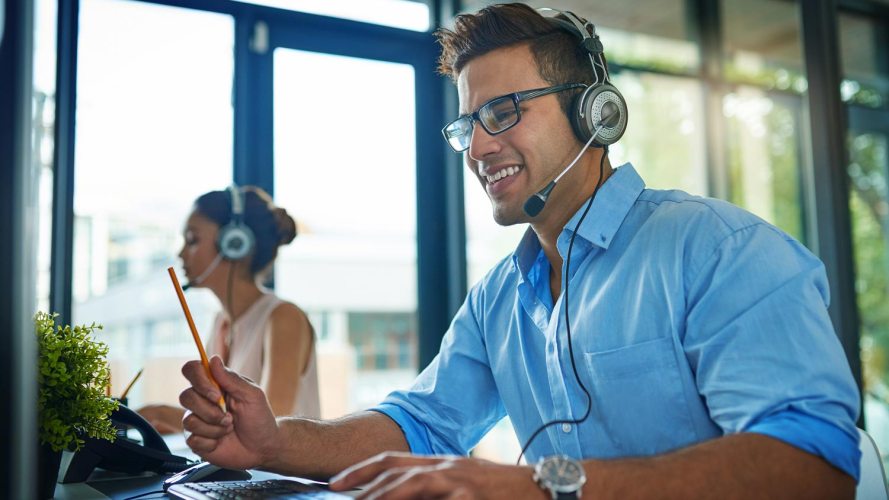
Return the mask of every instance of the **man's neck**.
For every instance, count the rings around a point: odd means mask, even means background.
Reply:
[[[602,153],[600,149],[596,155],[592,155],[586,166],[578,165],[577,172],[571,172],[558,183],[538,221],[530,223],[535,232],[545,255],[551,266],[551,283],[554,301],[561,284],[561,276],[562,258],[557,249],[557,241],[559,236],[567,223],[590,198],[593,194],[599,181],[599,164]],[[614,173],[606,156],[603,167],[601,185]]]

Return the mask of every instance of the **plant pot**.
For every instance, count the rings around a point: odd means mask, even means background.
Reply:
[[[38,451],[38,499],[43,500],[53,498],[55,489],[57,483],[62,453],[61,451],[54,451],[50,445],[46,444],[41,444]]]

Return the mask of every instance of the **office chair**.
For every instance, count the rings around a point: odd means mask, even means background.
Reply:
[[[861,453],[860,470],[861,468],[860,479],[856,491],[856,499],[863,500],[889,500],[889,489],[887,489],[887,480],[883,467],[880,453],[873,439],[863,429],[858,429],[859,433],[859,446]]]

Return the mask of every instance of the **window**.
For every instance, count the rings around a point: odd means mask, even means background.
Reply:
[[[850,164],[847,168],[854,258],[856,299],[859,315],[860,350],[862,371],[863,414],[865,426],[883,452],[884,463],[889,466],[889,411],[889,283],[889,99],[889,70],[885,64],[886,58],[886,22],[847,14],[839,18],[842,71],[841,95],[847,106],[849,128],[847,145]]]
[[[888,22],[881,22],[863,17],[845,14],[839,18],[841,59],[844,79],[841,86],[841,94],[844,101],[855,104],[873,108],[889,107],[889,74],[886,67],[885,43],[889,42],[885,34],[889,29]],[[881,38],[883,45],[879,46]]]
[[[288,210],[298,222],[300,234],[292,244],[281,248],[275,268],[276,291],[302,308],[313,318],[324,318],[323,335],[319,335],[317,345],[322,418],[332,418],[379,403],[391,390],[407,387],[417,374],[416,165],[414,94],[415,83],[413,66],[284,48],[274,51],[274,171],[276,204]]]
[[[73,321],[104,324],[99,338],[108,344],[114,396],[120,393],[136,372],[144,367],[144,375],[128,396],[135,408],[146,402],[177,404],[179,391],[187,385],[179,370],[184,361],[196,358],[196,350],[165,268],[178,265],[182,229],[194,198],[205,192],[231,183],[232,119],[233,20],[228,16],[138,2],[107,0],[84,0],[80,12],[74,211]],[[209,291],[189,292],[188,301],[200,332],[208,336],[217,304]]]
[[[609,159],[614,168],[630,161],[643,178],[647,187],[662,189],[681,189],[693,194],[702,195],[707,194],[707,174],[705,156],[703,110],[703,99],[701,83],[691,78],[632,71],[625,71],[613,77],[613,83],[621,92],[627,102],[628,114],[628,126],[623,138],[610,147]]]
[[[802,182],[800,178],[801,152],[800,121],[801,115],[799,98],[773,95],[756,88],[742,87],[723,98],[723,112],[726,122],[726,150],[730,188],[729,201],[743,207],[782,229],[804,243]]]
[[[802,47],[798,3],[778,0],[755,0],[743,1],[723,0],[720,5],[723,22],[723,69],[726,79],[730,81],[750,83],[763,88],[802,93],[807,87],[802,57]]]
[[[430,26],[430,16],[429,7],[424,1],[406,0],[339,0],[335,1],[325,0],[242,0],[248,3],[263,5],[284,9],[300,11],[317,14],[418,31],[427,31]]]
[[[738,86],[722,95],[722,111],[725,142],[724,158],[727,172],[727,197],[729,201],[745,208],[782,229],[801,241],[806,242],[803,229],[804,197],[802,193],[801,166],[803,161],[801,140],[802,101],[800,96],[807,88],[802,53],[799,7],[796,3],[776,0],[754,0],[750,2],[723,0],[720,5],[723,22],[723,71],[727,81],[750,84]]]

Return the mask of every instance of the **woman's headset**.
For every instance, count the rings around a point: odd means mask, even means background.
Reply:
[[[230,221],[219,229],[217,241],[217,247],[220,254],[225,260],[239,260],[249,255],[253,251],[255,244],[255,238],[253,232],[244,222],[244,200],[242,196],[242,190],[235,183],[228,187],[231,199],[231,216]]]
[[[603,46],[596,32],[594,24],[579,17],[572,12],[549,8],[542,8],[537,11],[556,26],[572,34],[581,40],[580,47],[588,54],[593,72],[594,80],[592,84],[576,96],[569,111],[569,119],[577,137],[583,145],[591,139],[598,129],[598,133],[592,145],[603,147],[614,143],[620,139],[626,130],[628,115],[626,102],[620,92],[612,85],[603,54]],[[553,17],[561,14],[565,19]]]

